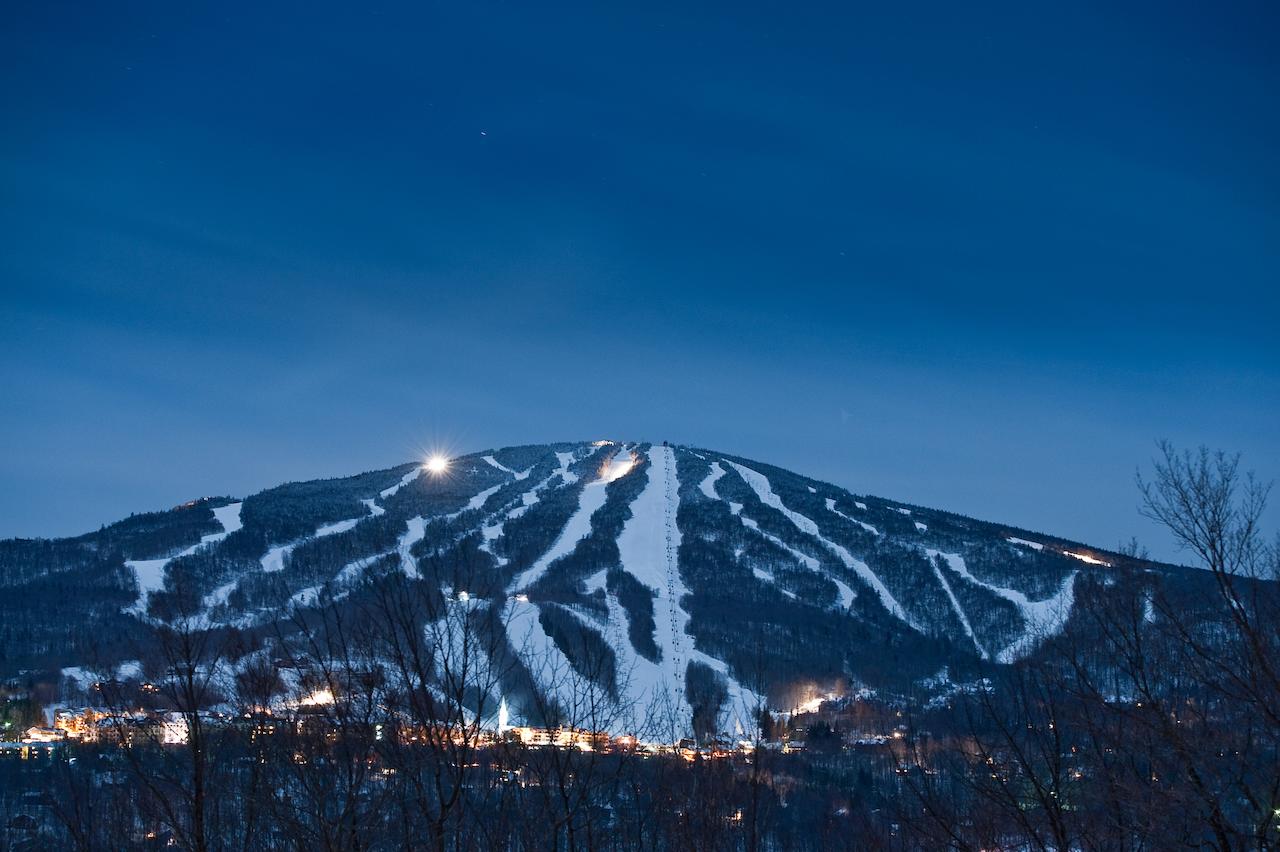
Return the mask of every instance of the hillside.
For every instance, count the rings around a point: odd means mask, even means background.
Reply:
[[[569,681],[546,672],[570,672],[632,708],[662,703],[686,720],[691,713],[747,706],[761,699],[784,710],[818,695],[867,688],[906,694],[979,677],[992,666],[1011,663],[1072,632],[1077,599],[1118,592],[1122,584],[1170,582],[1193,591],[1202,580],[1197,571],[1146,564],[1077,543],[846,490],[752,460],[698,448],[645,443],[593,442],[511,447],[456,457],[438,472],[414,463],[344,478],[285,484],[242,499],[206,498],[167,511],[136,515],[78,538],[0,541],[0,675],[75,667],[104,671],[144,656],[155,626],[177,623],[236,637],[246,659],[286,640],[310,611],[358,611],[379,599],[388,581],[426,590],[441,606],[432,618],[459,608],[522,661],[501,679],[515,711],[531,717]]]

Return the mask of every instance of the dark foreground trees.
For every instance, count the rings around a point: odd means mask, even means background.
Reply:
[[[1280,841],[1280,554],[1259,528],[1268,493],[1229,456],[1162,447],[1152,473],[1140,483],[1145,512],[1168,528],[1198,565],[1173,584],[1133,560],[1079,581],[1070,628],[1019,665],[998,667],[942,705],[901,705],[901,737],[885,745],[849,746],[828,723],[797,722],[791,733],[810,742],[808,751],[789,755],[765,747],[776,721],[756,707],[761,729],[741,735],[756,747],[731,756],[691,752],[655,754],[579,732],[608,730],[626,715],[659,716],[655,708],[617,708],[612,658],[593,658],[586,648],[572,667],[530,658],[509,645],[508,613],[485,594],[483,572],[462,562],[421,562],[422,583],[389,575],[356,605],[335,598],[275,625],[274,642],[241,647],[242,638],[179,622],[161,630],[151,667],[153,694],[120,694],[115,743],[69,749],[41,776],[58,823],[47,848],[234,850],[585,850],[982,849],[1037,850],[1276,849]],[[546,730],[541,738],[493,735],[502,696],[522,695]],[[134,724],[123,710],[148,700],[167,713],[167,724]],[[229,716],[210,715],[213,706],[236,708]]]
[[[1280,845],[1280,592],[1277,544],[1264,539],[1260,526],[1269,489],[1240,471],[1238,458],[1202,450],[1189,454],[1162,443],[1151,475],[1138,479],[1144,513],[1164,526],[1193,557],[1200,575],[1188,583],[1164,584],[1140,567],[1117,567],[1103,577],[1108,595],[1086,585],[1078,595],[1072,631],[1050,642],[1036,659],[997,673],[987,687],[957,702],[960,730],[941,753],[922,754],[917,742],[901,751],[904,779],[911,794],[902,804],[903,821],[921,845],[957,848],[1106,849],[1273,849]]]

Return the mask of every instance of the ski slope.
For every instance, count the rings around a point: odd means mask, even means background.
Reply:
[[[831,498],[826,498],[825,503],[826,507],[829,511],[850,522],[860,526],[865,530],[877,536],[881,535],[880,531],[873,525],[847,515],[836,508],[835,499]],[[857,505],[865,509],[865,505],[861,504],[855,504]]]
[[[799,530],[808,535],[828,550],[835,554],[846,567],[854,571],[877,595],[882,605],[894,616],[915,630],[920,629],[910,618],[894,596],[875,573],[866,564],[852,556],[845,548],[823,537],[817,524],[811,519],[788,508],[773,491],[767,477],[745,466],[726,460],[748,484],[764,504],[778,510]]]
[[[221,531],[203,536],[200,541],[171,557],[151,560],[128,560],[124,563],[134,571],[140,594],[134,604],[123,611],[127,613],[139,615],[145,614],[149,597],[152,593],[163,589],[166,569],[169,563],[176,559],[190,555],[204,547],[222,541],[230,534],[242,528],[240,514],[243,502],[236,502],[213,510],[214,517],[222,527]]]
[[[1054,596],[1040,601],[1032,601],[1023,593],[1017,590],[998,586],[979,579],[969,571],[963,558],[956,554],[943,553],[933,549],[926,549],[929,558],[942,557],[950,568],[966,580],[988,590],[1010,602],[1017,608],[1025,624],[1023,635],[997,653],[996,658],[999,663],[1012,663],[1032,652],[1039,643],[1061,632],[1070,614],[1074,600],[1074,585],[1078,572],[1071,573]]]
[[[585,484],[579,494],[579,503],[552,546],[515,580],[513,589],[524,590],[536,583],[556,560],[572,552],[579,542],[590,534],[591,529],[590,518],[606,501],[606,485],[628,472],[634,466],[629,451],[620,450],[609,461],[595,479]],[[567,466],[562,459],[561,469],[566,470]]]

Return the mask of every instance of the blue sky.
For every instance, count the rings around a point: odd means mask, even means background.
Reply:
[[[1160,438],[1237,450],[1266,478],[1280,477],[1280,294],[1279,67],[1271,49],[1280,13],[1270,4],[895,4],[891,7],[644,4],[531,8],[529,4],[22,4],[0,34],[0,84],[7,127],[0,137],[0,395],[0,535],[64,535],[202,494],[244,494],[281,482],[393,465],[439,443],[461,451],[515,443],[611,436],[691,442],[777,463],[848,487],[1111,546],[1134,533],[1165,557],[1176,554],[1136,512],[1133,474]]]

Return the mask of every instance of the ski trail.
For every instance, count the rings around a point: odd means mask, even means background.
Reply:
[[[718,462],[713,462],[710,467],[710,472],[699,484],[699,489],[709,498],[713,500],[720,500],[715,489],[715,483],[726,473]]]
[[[631,504],[632,516],[626,522],[617,540],[622,568],[657,594],[654,602],[655,640],[661,654],[661,663],[655,670],[632,672],[640,677],[637,687],[637,697],[643,702],[656,700],[665,693],[674,706],[687,707],[684,692],[686,658],[684,646],[689,617],[681,605],[681,599],[687,592],[678,570],[678,551],[680,536],[675,517],[678,499],[675,486],[674,455],[669,447],[651,447],[649,451],[648,483]]]
[[[970,572],[961,556],[942,552],[934,549],[925,549],[930,559],[939,556],[945,560],[950,568],[963,578],[998,595],[1016,606],[1026,626],[1023,635],[997,654],[996,658],[999,663],[1011,663],[1030,653],[1039,642],[1059,633],[1065,626],[1074,602],[1074,583],[1078,572],[1072,572],[1064,582],[1057,593],[1051,597],[1040,601],[1032,601],[1023,592],[994,585],[981,580]]]
[[[543,491],[550,487],[550,483],[558,476],[564,478],[571,475],[567,469],[575,457],[571,454],[556,453],[560,466],[539,483],[521,493],[520,504],[493,515],[482,527],[481,531],[483,540],[479,548],[492,556],[499,567],[506,565],[509,560],[496,554],[493,549],[493,543],[503,535],[506,522],[519,517],[538,502]]]
[[[501,483],[481,491],[472,497],[464,507],[458,511],[442,516],[446,520],[454,520],[466,512],[478,510],[484,505],[488,498],[498,491],[506,483]]]
[[[503,615],[512,646],[534,680],[561,709],[565,713],[564,723],[579,723],[583,721],[582,707],[588,700],[591,689],[573,668],[569,660],[541,626],[539,605],[529,602],[522,594],[507,600]]]
[[[579,504],[566,523],[553,545],[514,581],[512,588],[522,590],[536,583],[556,560],[572,552],[579,542],[591,533],[590,517],[607,501],[605,485],[629,471],[635,462],[627,450],[621,450],[613,456],[597,478],[585,484],[579,494]]]
[[[718,462],[713,462],[710,474],[699,483],[700,491],[711,499],[726,502],[732,514],[747,528],[761,536],[789,554],[801,564],[810,570],[821,574],[837,586],[841,609],[847,611],[856,597],[856,593],[844,582],[821,570],[821,563],[812,557],[801,552],[777,537],[759,527],[756,521],[742,514],[743,505],[732,501],[722,501],[715,489],[715,483],[726,473]],[[778,585],[775,576],[770,572],[753,566],[752,571],[756,577],[773,585],[790,598],[795,599],[797,595]]]
[[[364,570],[395,551],[390,551],[376,554],[353,561],[344,566],[334,579],[335,584],[344,585],[353,582],[361,576]]]
[[[223,532],[210,535],[204,538],[201,543],[209,543],[222,540],[232,533],[240,530],[243,526],[241,516],[242,502],[236,502],[213,510],[214,517],[223,527]]]
[[[521,472],[518,472],[498,462],[494,456],[490,455],[482,456],[483,461],[495,468],[509,474],[517,481],[526,479],[530,475],[532,468],[526,470]]]
[[[421,515],[408,519],[406,532],[401,535],[397,543],[397,551],[400,556],[402,571],[412,579],[418,579],[420,575],[416,559],[411,552],[411,548],[425,537],[426,519]]]
[[[644,489],[631,504],[632,517],[627,521],[617,540],[622,568],[657,594],[654,602],[655,642],[661,652],[661,663],[654,665],[637,653],[629,675],[629,695],[638,706],[666,706],[677,708],[678,719],[687,719],[690,708],[685,691],[685,677],[688,661],[697,661],[711,668],[725,679],[732,713],[759,704],[759,696],[742,686],[732,675],[724,662],[696,649],[688,629],[690,618],[682,603],[688,592],[679,571],[678,557],[681,535],[677,522],[679,499],[675,457],[673,448],[653,446],[649,450],[649,479]],[[713,483],[724,471],[717,475],[714,468],[711,476],[700,485],[703,493],[714,497]]]
[[[359,517],[344,520],[321,526],[311,535],[286,544],[272,546],[260,560],[260,564],[263,571],[269,573],[281,571],[285,566],[285,559],[300,545],[313,540],[349,531],[370,515],[364,515]]]
[[[949,599],[963,629],[981,656],[985,660],[989,659],[989,655],[977,639],[966,614],[944,573],[931,557],[930,563],[937,578],[942,588]]]
[[[742,514],[744,505],[736,502],[729,502],[728,505],[732,514],[747,528],[760,535],[770,542],[791,555],[796,560],[812,571],[821,573],[821,563],[813,557],[803,553],[772,534],[760,528],[755,520]]]
[[[392,496],[405,486],[419,477],[423,470],[422,466],[418,466],[407,474],[397,483],[379,492],[379,498],[386,499]]]
[[[773,491],[768,479],[758,472],[731,461],[724,460],[739,473],[763,503],[781,512],[796,528],[810,536],[838,557],[845,566],[853,571],[875,591],[882,605],[894,616],[915,630],[920,630],[889,590],[869,566],[852,556],[847,549],[823,537],[817,524],[809,518],[789,509]]]
[[[569,467],[573,464],[576,459],[576,454],[572,452],[555,452],[559,465],[555,473],[561,476],[565,485],[575,484],[579,478],[577,474],[570,471]]]
[[[223,540],[230,534],[242,528],[241,514],[242,502],[237,502],[212,510],[215,519],[223,528],[220,532],[212,533],[204,536],[195,544],[170,557],[151,560],[126,560],[125,565],[134,571],[139,588],[139,596],[136,602],[122,612],[141,616],[145,614],[149,595],[164,588],[165,570],[169,562],[192,554],[206,546]]]
[[[850,522],[859,525],[865,530],[879,537],[880,533],[876,527],[866,522],[851,517],[845,514],[835,507],[835,499],[831,498],[826,498],[826,508],[830,511]]]

